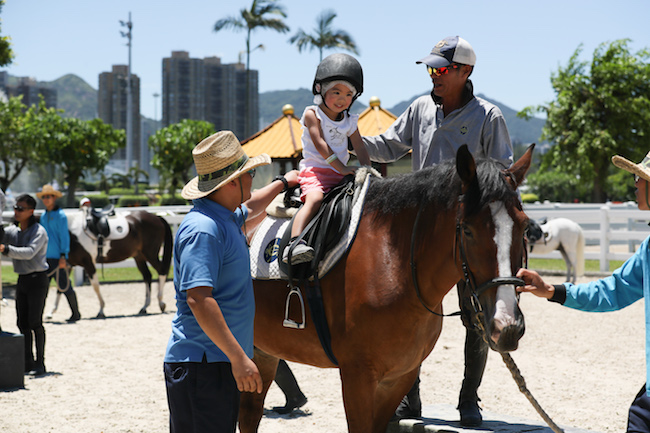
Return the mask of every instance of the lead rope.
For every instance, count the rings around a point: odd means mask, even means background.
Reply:
[[[551,429],[556,433],[564,433],[564,430],[559,427],[544,410],[527,388],[525,380],[510,354],[508,353],[501,353],[504,362],[510,371],[519,389],[526,397],[538,413]]]

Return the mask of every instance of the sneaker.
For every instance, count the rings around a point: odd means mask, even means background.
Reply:
[[[314,256],[314,249],[306,244],[305,240],[300,240],[293,250],[291,258],[291,264],[294,265],[311,261]],[[284,263],[289,263],[289,252],[294,243],[293,241],[288,244],[283,253],[283,257],[282,259]]]

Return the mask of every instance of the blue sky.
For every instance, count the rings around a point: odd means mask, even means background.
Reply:
[[[288,15],[285,21],[291,29],[289,33],[281,34],[267,30],[258,30],[252,34],[252,46],[263,44],[266,49],[253,51],[250,68],[260,70],[260,92],[310,87],[319,59],[317,51],[299,51],[287,41],[299,28],[313,34],[318,15],[326,8],[337,12],[333,27],[347,31],[358,45],[365,78],[365,90],[360,100],[366,104],[371,96],[379,96],[384,107],[390,107],[413,96],[430,90],[431,82],[423,66],[414,63],[429,53],[434,44],[446,36],[460,35],[472,44],[477,54],[477,64],[472,77],[476,91],[517,110],[529,105],[543,104],[556,98],[550,85],[550,74],[565,64],[579,45],[583,45],[582,60],[591,60],[594,50],[602,43],[628,37],[633,52],[650,47],[650,0],[620,0],[616,2],[598,0],[490,1],[459,0],[439,2],[433,0],[369,1],[328,0],[323,7],[307,0],[280,0]],[[216,33],[211,30],[219,18],[238,15],[240,9],[250,7],[252,0],[207,1],[203,0],[7,0],[0,14],[2,35],[10,36],[16,56],[14,63],[5,69],[12,75],[33,77],[42,81],[51,81],[69,73],[77,74],[96,89],[100,72],[111,71],[112,65],[128,63],[127,40],[120,35],[120,20],[127,21],[130,11],[133,29],[132,69],[141,79],[141,113],[149,117],[161,117],[160,98],[154,98],[153,93],[161,93],[161,60],[177,50],[189,51],[191,57],[220,56],[223,63],[235,63],[245,47],[245,33],[226,30]]]

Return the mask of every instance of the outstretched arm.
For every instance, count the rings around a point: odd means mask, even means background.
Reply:
[[[532,270],[521,268],[517,273],[517,277],[521,278],[525,282],[525,286],[516,287],[518,292],[529,292],[539,297],[551,299],[556,291],[554,286],[544,282],[540,275],[536,272]]]
[[[359,161],[362,166],[370,166],[370,158],[367,150],[362,140],[358,128],[350,137],[351,142],[355,153]]]
[[[284,188],[284,183],[280,180],[275,180],[264,187],[252,192],[251,198],[243,203],[249,209],[248,219],[254,218],[264,211],[271,202]],[[283,175],[289,188],[294,187],[298,185],[298,170],[293,170]]]

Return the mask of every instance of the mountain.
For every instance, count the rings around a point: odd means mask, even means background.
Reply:
[[[40,83],[57,89],[58,108],[64,109],[64,117],[76,117],[86,121],[95,118],[97,114],[97,91],[82,79],[74,74],[69,74],[51,82],[42,82]],[[313,96],[310,90],[303,88],[295,90],[279,90],[260,93],[259,98],[260,130],[262,129],[282,115],[282,107],[287,104],[291,104],[294,108],[294,114],[300,118],[306,106],[313,104]],[[511,137],[513,145],[524,144],[535,142],[539,144],[539,138],[546,120],[537,118],[526,120],[516,117],[516,110],[478,93],[477,95],[498,106],[504,115]],[[383,107],[398,116],[418,97],[423,95],[416,95],[391,107]],[[368,107],[358,99],[353,106],[352,112],[359,113]],[[143,116],[144,121],[154,130],[156,126],[154,121]],[[9,83],[12,84],[13,77],[9,76]]]
[[[69,117],[78,118],[82,120],[90,120],[97,117],[97,90],[93,89],[91,86],[78,76],[72,74],[68,74],[51,82],[44,82],[42,83],[57,90],[57,107],[64,110],[63,117]]]
[[[264,127],[282,115],[282,107],[286,104],[293,104],[295,116],[300,117],[305,107],[312,104],[313,96],[310,90],[302,88],[296,90],[287,90],[264,92],[259,95],[260,129]],[[506,121],[513,145],[521,144],[538,143],[545,120],[537,118],[527,120],[516,117],[517,111],[483,95],[477,95],[498,106],[501,110]],[[424,93],[401,102],[392,107],[383,107],[389,111],[398,116],[417,98],[428,93]],[[357,100],[353,106],[353,112],[359,113],[368,107]]]

